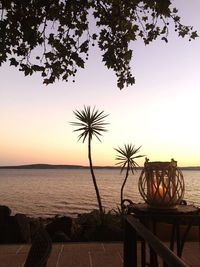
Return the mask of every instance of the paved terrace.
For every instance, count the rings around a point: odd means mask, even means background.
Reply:
[[[76,243],[54,244],[52,250],[50,257],[47,264],[47,267],[123,267],[123,243],[104,243],[98,242],[96,243]],[[0,267],[23,267],[23,265],[30,247],[30,245],[0,245]],[[196,242],[187,242],[184,249],[183,258],[189,266],[195,267],[200,266],[200,243]]]

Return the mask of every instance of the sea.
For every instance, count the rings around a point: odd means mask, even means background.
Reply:
[[[89,169],[0,169],[0,205],[5,205],[10,207],[13,215],[17,213],[23,213],[32,217],[50,217],[58,215],[63,215],[75,217],[79,214],[89,212],[98,208],[95,191]],[[120,190],[124,177],[125,173],[121,174],[119,169],[108,169],[95,169],[95,173],[103,205],[106,210],[117,210],[120,202]],[[190,204],[200,206],[200,170],[184,170],[183,174],[185,182],[185,194],[184,199]],[[139,193],[138,188],[138,179],[142,170],[137,170],[134,175],[130,175],[124,190],[124,197],[136,202],[144,202]]]

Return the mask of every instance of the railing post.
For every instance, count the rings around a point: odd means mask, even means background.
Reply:
[[[157,256],[156,252],[150,247],[152,246],[149,247],[150,253],[150,266],[153,267],[158,267],[158,263]]]
[[[145,242],[143,238],[141,238],[141,265],[142,267],[146,267],[146,246]]]
[[[124,267],[137,267],[137,235],[136,230],[132,227],[131,226],[127,220],[125,220],[125,224],[124,241]]]

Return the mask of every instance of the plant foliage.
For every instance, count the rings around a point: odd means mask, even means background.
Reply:
[[[133,54],[130,44],[138,39],[142,39],[146,45],[158,38],[166,42],[168,41],[169,27],[169,23],[174,25],[175,29],[179,36],[183,37],[188,36],[189,40],[194,39],[198,36],[191,26],[186,26],[182,24],[176,8],[172,7],[170,0],[128,0],[45,0],[0,0],[0,66],[5,62],[9,61],[11,65],[17,67],[27,76],[37,72],[41,73],[44,84],[54,83],[58,78],[67,81],[71,77],[74,79],[78,69],[85,67],[85,63],[88,58],[90,45],[97,45],[100,49],[102,53],[102,60],[107,68],[112,69],[115,73],[117,77],[117,85],[121,90],[125,86],[131,85],[135,83],[135,79],[132,75],[130,64]],[[91,21],[94,21],[95,27],[91,26]]]
[[[126,144],[122,147],[115,148],[115,149],[118,153],[118,155],[116,157],[117,162],[116,165],[120,165],[121,169],[121,173],[122,172],[126,169],[126,173],[125,178],[122,185],[121,190],[121,207],[123,211],[123,193],[126,182],[128,178],[130,170],[134,175],[135,168],[139,166],[135,160],[139,158],[144,157],[144,155],[137,155],[141,147],[141,146],[137,148],[132,144]]]
[[[126,144],[122,147],[115,148],[115,149],[118,153],[118,155],[116,157],[117,162],[116,165],[120,165],[121,169],[121,171],[122,173],[124,169],[128,167],[129,169],[129,171],[130,169],[133,175],[134,173],[134,169],[135,171],[136,167],[140,167],[139,166],[135,160],[136,159],[142,157],[144,157],[144,155],[136,155],[139,151],[141,147],[135,148],[135,146],[131,144]]]
[[[104,111],[98,111],[94,106],[93,110],[90,106],[84,106],[83,110],[78,111],[80,110],[73,111],[75,116],[78,121],[76,122],[72,122],[71,124],[78,127],[79,128],[73,131],[76,132],[81,132],[79,136],[78,135],[78,140],[82,139],[83,143],[87,137],[91,140],[94,135],[100,142],[100,137],[103,135],[100,133],[107,131],[105,127],[108,123],[105,123],[104,120],[108,115],[104,114]]]

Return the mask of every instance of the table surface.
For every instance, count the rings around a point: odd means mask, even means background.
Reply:
[[[157,208],[153,208],[148,205],[149,204],[144,203],[141,203],[137,204],[131,204],[129,210],[130,208],[130,212],[133,212],[138,215],[157,215],[155,214],[162,215],[189,215],[198,214],[200,211],[200,209],[192,205],[178,205],[174,208],[163,208],[161,209]]]

